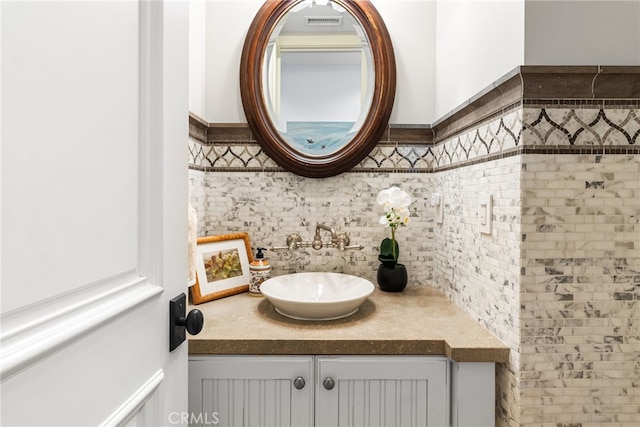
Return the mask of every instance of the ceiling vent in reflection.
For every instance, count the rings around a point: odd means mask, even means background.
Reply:
[[[310,26],[342,26],[342,16],[305,16],[306,24]]]

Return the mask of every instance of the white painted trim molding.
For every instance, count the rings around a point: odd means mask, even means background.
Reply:
[[[160,369],[105,421],[101,425],[101,427],[122,426],[128,425],[138,414],[146,403],[151,397],[163,380],[165,375],[162,369]]]
[[[0,361],[0,382],[19,371],[63,347],[85,336],[96,329],[118,318],[122,315],[163,292],[162,287],[149,283],[145,277],[138,276],[136,272],[131,271],[70,293],[57,296],[49,300],[3,315],[0,342],[2,350],[2,357]]]

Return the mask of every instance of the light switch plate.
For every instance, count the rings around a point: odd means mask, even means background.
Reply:
[[[435,220],[436,224],[443,224],[444,202],[444,196],[440,193],[432,193],[431,198],[431,205],[434,209]]]
[[[479,229],[481,233],[487,234],[491,234],[492,230],[492,194],[487,192],[480,192],[478,200],[478,219]]]

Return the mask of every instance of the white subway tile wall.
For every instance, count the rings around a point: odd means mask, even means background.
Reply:
[[[427,284],[431,281],[433,247],[432,218],[431,209],[427,209],[431,186],[431,175],[377,173],[343,174],[337,177],[321,179],[304,178],[285,172],[255,172],[207,173],[191,170],[191,185],[202,185],[206,194],[205,204],[199,203],[204,212],[200,229],[203,235],[221,234],[240,231],[248,232],[253,247],[286,246],[286,237],[292,233],[298,233],[306,243],[313,240],[316,224],[321,223],[331,226],[338,232],[347,232],[352,244],[364,245],[364,249],[340,251],[336,248],[323,248],[317,251],[311,248],[304,248],[293,251],[265,252],[271,262],[273,275],[307,271],[333,271],[363,276],[375,283],[379,262],[377,258],[380,241],[390,235],[390,229],[378,223],[383,211],[376,203],[377,192],[392,185],[400,186],[413,197],[411,207],[412,215],[410,224],[397,230],[396,236],[400,246],[400,261],[407,266],[413,285]],[[323,231],[322,240],[330,240],[330,236]],[[198,181],[199,174],[206,174],[203,181]]]
[[[521,362],[520,367],[521,425],[640,426],[640,155],[525,155],[523,169],[522,267],[520,305]]]
[[[521,230],[521,182],[522,156],[512,156],[460,168],[434,173],[434,191],[442,194],[444,201],[444,222],[433,226],[434,246],[433,285],[441,289],[458,305],[511,348],[509,364],[498,364],[496,368],[496,383],[497,412],[502,421],[502,425],[517,425],[519,390],[517,383],[520,363],[520,318]],[[492,231],[490,235],[480,233],[479,204],[478,196],[479,192],[489,192],[493,197]]]
[[[205,236],[207,233],[205,226],[206,207],[207,191],[206,193],[205,181],[207,173],[200,171],[189,169],[189,201],[196,211],[198,220],[197,227],[198,236]]]

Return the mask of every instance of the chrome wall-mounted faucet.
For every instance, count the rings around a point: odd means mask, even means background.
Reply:
[[[324,224],[317,224],[314,237],[312,242],[304,242],[298,233],[293,233],[288,236],[286,242],[286,246],[274,247],[271,248],[272,251],[294,250],[300,248],[305,248],[310,247],[316,250],[319,250],[324,247],[333,247],[337,248],[341,251],[350,250],[360,250],[364,248],[362,245],[350,245],[350,239],[346,233],[338,233],[331,227]],[[329,232],[331,236],[331,241],[326,242],[322,240],[320,232],[322,229]]]

